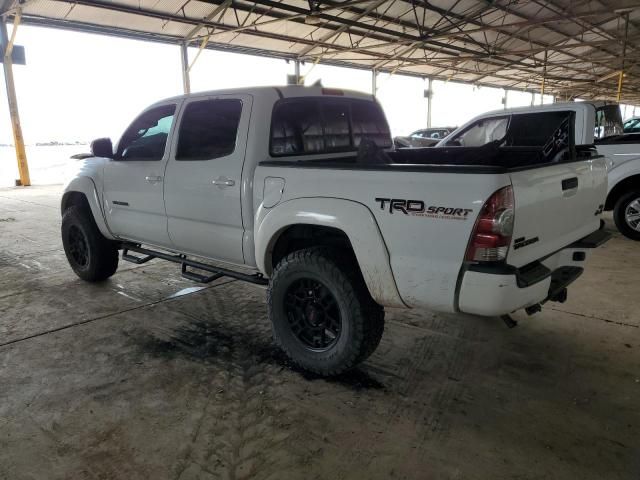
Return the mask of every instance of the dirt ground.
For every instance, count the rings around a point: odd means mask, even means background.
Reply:
[[[640,245],[618,235],[594,254],[583,277],[570,290],[567,304],[551,304],[535,317],[516,316],[521,325],[509,330],[500,320],[418,311],[388,310],[384,337],[378,351],[356,371],[328,381],[293,369],[272,342],[263,288],[223,278],[203,288],[180,278],[178,266],[157,261],[142,265],[123,263],[114,278],[97,286],[81,282],[68,268],[59,240],[59,186],[0,190],[0,479],[520,479],[640,479]]]

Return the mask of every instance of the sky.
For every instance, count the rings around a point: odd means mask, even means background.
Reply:
[[[179,47],[140,41],[38,27],[20,26],[15,43],[26,47],[27,66],[13,66],[23,134],[27,144],[52,141],[90,141],[95,138],[107,136],[116,139],[140,111],[158,100],[183,93]],[[216,89],[263,85],[285,85],[287,74],[293,74],[293,64],[282,60],[204,50],[191,70],[191,86],[193,92]],[[377,80],[377,96],[385,111],[394,135],[406,135],[415,130],[427,127],[426,79],[398,75],[379,74]],[[457,126],[486,111],[503,108],[504,90],[439,81],[433,81],[432,126]],[[300,68],[307,85],[320,79],[324,86],[359,90],[371,93],[372,79],[370,72],[307,63]],[[13,143],[3,80],[0,89],[0,143]],[[507,97],[508,106],[522,106],[531,104],[531,93],[510,91]],[[195,57],[198,49],[190,49],[190,59]],[[552,101],[552,97],[546,97],[545,102]]]

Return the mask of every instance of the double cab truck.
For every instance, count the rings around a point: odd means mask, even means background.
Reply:
[[[115,273],[120,258],[139,264],[157,258],[179,263],[184,277],[206,283],[224,275],[266,286],[274,338],[291,360],[303,368],[326,376],[341,373],[367,358],[376,348],[384,330],[384,308],[420,308],[493,317],[504,316],[522,308],[533,314],[546,301],[565,301],[568,285],[582,273],[588,252],[606,240],[608,234],[598,229],[607,189],[606,162],[593,150],[594,108],[578,105],[532,115],[525,123],[508,114],[469,126],[461,140],[463,147],[393,150],[389,127],[381,108],[372,95],[318,87],[287,86],[206,92],[167,99],[150,106],[133,121],[114,148],[110,139],[94,140],[91,154],[77,162],[77,170],[65,187],[61,203],[63,247],[71,267],[80,278],[92,282],[103,281]],[[537,133],[530,139],[531,124]]]

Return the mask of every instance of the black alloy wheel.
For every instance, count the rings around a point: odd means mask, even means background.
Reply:
[[[384,309],[373,301],[360,272],[355,257],[348,252],[329,247],[317,246],[291,252],[278,262],[270,279],[268,294],[269,315],[273,326],[274,339],[294,364],[308,371],[325,376],[337,375],[352,368],[370,356],[379,344],[384,328]]]
[[[70,255],[77,265],[82,268],[87,266],[89,261],[89,248],[87,239],[84,233],[76,225],[72,225],[69,229],[68,234],[68,246]]]
[[[326,286],[317,280],[304,278],[296,281],[290,285],[285,294],[285,312],[292,331],[297,339],[308,349],[318,352],[330,349],[339,339],[342,327],[342,318],[337,300]]]

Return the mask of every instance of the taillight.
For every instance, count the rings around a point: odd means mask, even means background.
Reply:
[[[487,200],[482,208],[475,224],[465,257],[466,261],[483,262],[492,262],[505,260],[507,255],[513,232],[514,216],[514,204],[513,191],[510,185],[497,191]]]

